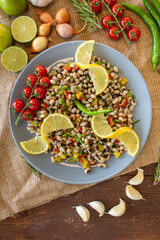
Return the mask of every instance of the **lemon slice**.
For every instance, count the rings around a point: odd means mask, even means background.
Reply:
[[[107,135],[113,132],[112,128],[111,127],[108,123],[103,113],[102,114],[96,115],[92,117],[91,122],[91,126],[93,131],[98,137],[102,138],[106,138]]]
[[[139,149],[140,143],[139,138],[135,131],[132,129],[128,127],[125,127],[121,128],[112,133],[105,137],[108,138],[115,138],[117,139],[126,147],[128,154],[132,156],[133,158],[136,155]]]
[[[44,119],[44,120],[41,127],[41,136],[46,140],[45,134],[50,133],[57,130],[64,130],[69,128],[73,128],[74,127],[73,124],[69,118],[65,115],[57,113],[49,115],[47,118]]]
[[[49,143],[42,138],[42,136],[37,136],[39,137],[36,137],[27,141],[21,142],[20,143],[20,144],[24,151],[28,152],[26,153],[37,155],[43,153],[48,150],[49,146]]]
[[[17,18],[12,22],[11,28],[11,32],[13,36],[14,39],[19,42],[24,43],[32,41],[36,36],[37,32],[37,27],[35,21],[31,18],[27,16],[21,16]]]
[[[86,68],[84,66],[90,63],[91,57],[92,54],[95,41],[93,40],[88,40],[90,41],[86,41],[79,45],[76,51],[75,56],[75,60],[78,65],[82,68]]]

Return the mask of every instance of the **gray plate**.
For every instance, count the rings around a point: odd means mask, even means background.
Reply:
[[[9,120],[12,134],[16,144],[22,154],[29,163],[43,174],[58,181],[73,184],[86,184],[100,182],[110,178],[119,173],[130,165],[135,160],[138,155],[133,158],[125,153],[118,159],[111,157],[107,164],[107,168],[93,168],[90,174],[85,174],[81,168],[73,167],[69,167],[52,163],[50,159],[50,154],[31,155],[22,150],[19,143],[30,139],[34,136],[28,132],[26,128],[26,122],[22,120],[19,123],[17,127],[15,124],[15,120],[10,109],[9,111]],[[140,146],[139,155],[147,140],[151,125],[152,117],[152,107],[150,95],[147,85],[141,74],[132,62],[119,52],[108,46],[99,43],[95,43],[94,52],[93,54],[98,56],[108,61],[113,65],[119,67],[119,71],[121,75],[129,80],[127,86],[132,90],[136,97],[137,106],[134,111],[134,121],[140,118],[140,122],[136,124],[134,129],[137,133],[140,139]],[[33,59],[20,74],[14,86],[10,100],[10,108],[13,101],[16,99],[22,98],[22,91],[25,86],[26,88],[26,79],[28,75],[32,74],[36,66],[41,65],[48,67],[52,64],[65,58],[74,57],[76,49],[82,41],[74,41],[56,45],[46,50]]]

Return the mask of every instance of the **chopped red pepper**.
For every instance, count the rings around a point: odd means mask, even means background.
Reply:
[[[116,106],[119,110],[120,106],[117,102],[115,106]]]
[[[64,109],[64,106],[61,106],[62,109]]]
[[[111,76],[111,72],[109,72],[109,79],[112,80],[113,80],[113,77]]]
[[[83,97],[80,97],[79,100],[82,101],[83,99]]]
[[[79,70],[79,66],[77,64],[75,67],[76,70]]]
[[[129,97],[129,96],[127,94],[125,97],[127,101]]]
[[[59,151],[57,150],[53,150],[54,153],[57,153]]]
[[[72,67],[65,65],[64,69],[65,68],[69,73],[72,69]]]
[[[44,107],[46,111],[48,107],[47,103],[44,103]]]
[[[69,139],[69,141],[73,142],[74,140],[73,136],[72,138]]]
[[[77,129],[82,132],[82,128],[80,127],[77,128]]]
[[[83,154],[79,157],[79,163],[82,163],[83,158],[87,157],[85,156],[87,155]]]
[[[74,142],[71,142],[70,144],[71,148],[74,144]]]
[[[127,106],[128,102],[128,100],[125,100],[122,106],[124,108]]]
[[[115,143],[118,143],[119,141],[120,140],[116,139]]]
[[[113,117],[108,117],[107,120],[109,124],[111,127],[114,126],[115,122],[113,121]]]
[[[52,139],[54,141],[57,139],[55,135]]]
[[[67,92],[66,91],[65,98],[66,99],[67,99],[69,94],[71,93]]]
[[[42,121],[39,121],[38,124],[40,127],[42,125]]]

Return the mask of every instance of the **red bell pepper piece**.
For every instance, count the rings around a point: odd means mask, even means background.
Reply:
[[[108,117],[107,120],[109,124],[111,127],[115,125],[115,122],[113,121],[113,117]]]

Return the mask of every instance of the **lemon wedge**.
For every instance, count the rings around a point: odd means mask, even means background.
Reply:
[[[43,153],[48,150],[49,146],[49,143],[42,138],[42,136],[37,136],[39,137],[36,137],[27,141],[21,142],[20,143],[20,144],[24,151],[28,152],[26,153],[37,155]]]

